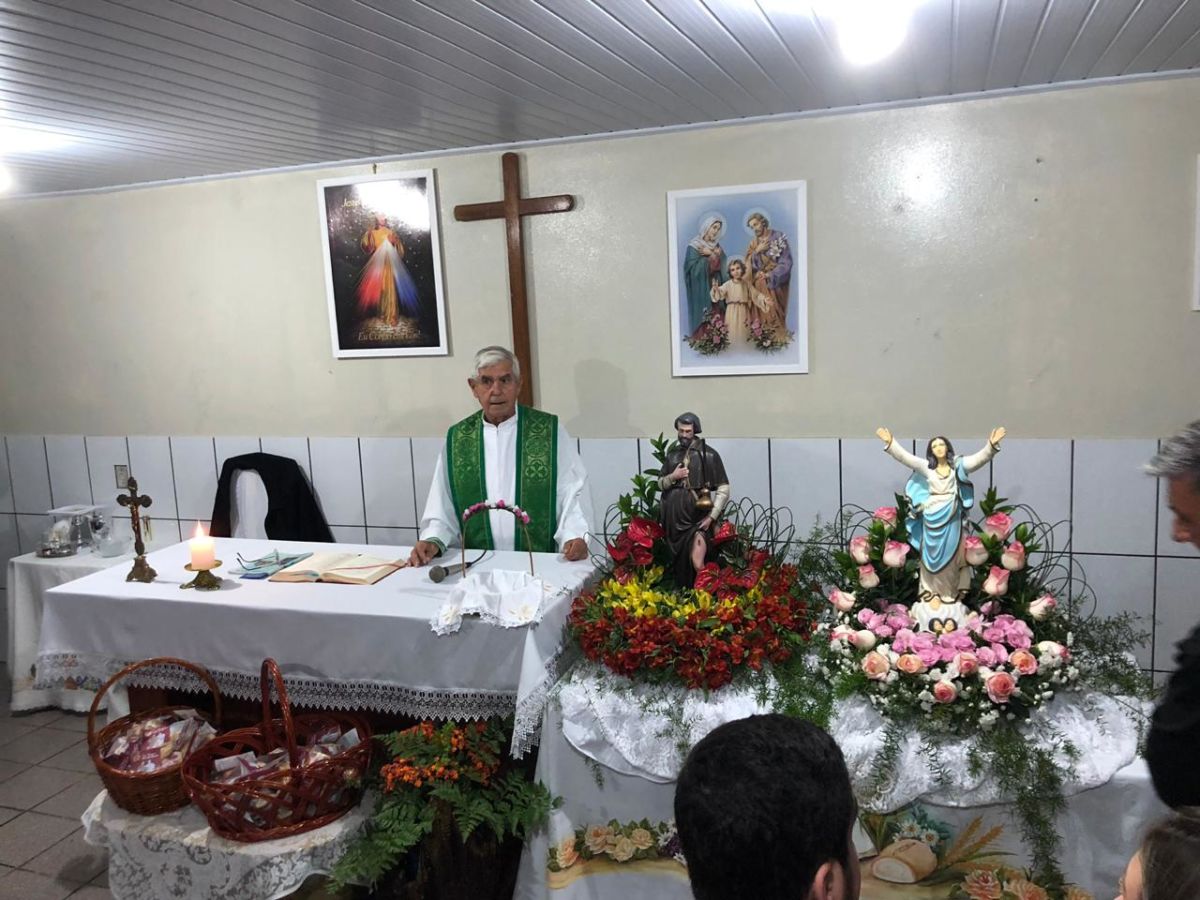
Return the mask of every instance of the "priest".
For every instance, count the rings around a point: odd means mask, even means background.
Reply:
[[[516,404],[522,376],[518,359],[508,349],[489,345],[475,355],[473,373],[467,384],[482,409],[452,426],[437,462],[420,526],[419,539],[410,556],[409,564],[422,566],[460,540],[467,549],[561,551],[567,560],[584,560],[592,513],[587,476],[574,442],[553,414]],[[462,525],[462,510],[482,501],[520,506],[531,518],[526,529],[519,528],[512,513],[497,509],[476,515]]]

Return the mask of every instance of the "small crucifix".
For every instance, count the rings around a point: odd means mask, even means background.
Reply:
[[[117,498],[119,504],[130,509],[132,529],[134,537],[134,547],[136,555],[133,567],[127,576],[126,581],[152,582],[157,573],[147,562],[144,556],[145,548],[142,535],[140,508],[152,505],[152,500],[149,496],[137,494],[137,483],[135,478],[129,477],[127,481],[129,495],[122,495]]]
[[[533,377],[529,332],[529,321],[521,221],[522,216],[570,211],[574,206],[574,196],[564,194],[522,199],[520,195],[519,159],[516,153],[509,152],[502,155],[504,197],[503,201],[458,205],[453,210],[457,221],[469,221],[500,218],[505,220],[514,350],[522,369],[522,383],[518,399],[523,405],[533,405]]]

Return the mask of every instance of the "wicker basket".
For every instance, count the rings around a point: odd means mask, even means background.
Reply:
[[[102,759],[101,753],[115,737],[133,724],[191,708],[186,706],[167,706],[124,716],[95,731],[95,717],[102,698],[117,681],[141,669],[153,667],[174,666],[189,670],[207,686],[214,698],[214,714],[210,721],[219,729],[221,721],[221,699],[218,687],[209,672],[201,666],[177,658],[157,657],[128,665],[108,679],[96,694],[88,714],[87,727],[88,750],[94,765],[110,797],[122,809],[139,815],[153,815],[178,809],[188,804],[189,798],[181,778],[182,763],[149,773],[126,772],[113,767]]]
[[[215,738],[191,754],[184,763],[183,779],[188,791],[216,833],[233,841],[252,842],[281,838],[314,829],[338,819],[357,804],[371,757],[371,732],[365,720],[351,713],[324,713],[293,716],[278,664],[270,658],[263,661],[261,676],[263,723],[259,726],[233,730]],[[282,747],[288,750],[290,769],[228,784],[209,782],[215,760],[251,751],[260,755]],[[361,742],[333,757],[301,767],[299,743],[326,732],[333,725],[343,733],[356,728]],[[270,701],[272,681],[279,699],[281,718],[272,718]]]

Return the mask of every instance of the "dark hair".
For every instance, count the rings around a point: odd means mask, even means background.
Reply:
[[[940,440],[944,442],[946,446],[946,461],[953,466],[955,458],[955,452],[952,444],[950,440],[944,436],[939,435],[930,439],[925,452],[926,460],[931,468],[935,467],[938,463],[932,452],[932,446],[935,441]]]
[[[821,865],[834,859],[848,869],[854,849],[848,835],[857,811],[845,762],[839,747],[827,733],[807,721],[776,714],[749,717],[719,726],[693,748],[685,762],[677,783],[674,806],[677,828],[695,900],[725,900],[732,897],[752,897],[756,900],[789,900],[806,895]]]
[[[764,226],[769,228],[770,223],[768,217],[759,211],[750,215],[747,220],[746,224],[750,225],[754,220],[761,220]]]
[[[1183,807],[1150,828],[1141,844],[1143,896],[1146,900],[1193,900],[1200,895],[1200,809]]]
[[[700,420],[697,415],[691,412],[685,412],[676,417],[673,425],[677,430],[681,423],[692,425],[694,435],[699,435],[702,431]]]
[[[728,266],[731,269],[735,265],[740,266],[744,274],[749,270],[745,262],[739,258],[735,258],[729,261]]]

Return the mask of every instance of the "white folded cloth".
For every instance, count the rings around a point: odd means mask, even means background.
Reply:
[[[519,627],[540,621],[544,600],[553,590],[543,580],[524,571],[490,570],[470,574],[452,590],[430,622],[432,630],[441,636],[458,631],[464,615],[477,615],[485,622],[503,627]]]

